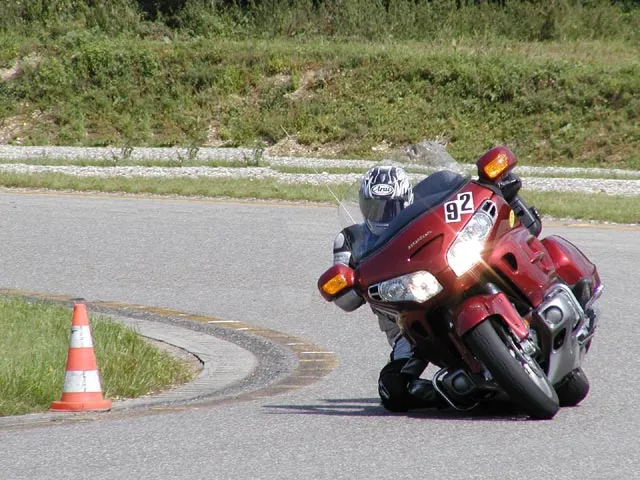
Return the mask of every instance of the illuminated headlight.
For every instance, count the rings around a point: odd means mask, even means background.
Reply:
[[[482,211],[477,211],[457,236],[454,242],[447,253],[447,260],[450,267],[459,278],[474,266],[481,261],[481,254],[484,248],[485,241],[493,225],[493,220],[489,215]]]
[[[442,286],[433,275],[425,271],[418,271],[413,273],[382,282],[378,286],[378,293],[383,300],[391,302],[402,301],[415,301],[421,303],[426,301],[438,294],[442,290]]]

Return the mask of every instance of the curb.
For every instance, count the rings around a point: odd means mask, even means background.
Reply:
[[[314,383],[332,371],[338,364],[335,354],[300,338],[236,321],[186,313],[167,309],[98,301],[85,303],[91,315],[102,315],[131,327],[142,336],[180,349],[196,357],[203,367],[193,381],[175,388],[152,396],[114,401],[110,412],[45,412],[14,416],[0,417],[0,430],[25,427],[33,427],[71,422],[115,418],[124,416],[143,415],[190,408],[261,399],[292,391]],[[28,299],[70,306],[74,300],[70,297],[23,290],[0,289],[0,295],[21,297]]]
[[[130,408],[147,407],[193,401],[210,395],[226,388],[250,376],[258,366],[259,362],[255,355],[233,343],[213,336],[195,332],[185,328],[137,318],[116,316],[111,318],[137,331],[141,336],[168,344],[183,350],[196,357],[202,366],[195,379],[188,383],[177,388],[148,397],[120,400],[113,403],[112,412]]]

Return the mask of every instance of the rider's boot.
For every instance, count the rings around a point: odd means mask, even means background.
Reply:
[[[386,409],[395,412],[404,412],[408,410],[409,396],[407,389],[407,379],[401,372],[408,359],[404,358],[400,359],[392,360],[383,367],[380,373],[378,384],[378,390],[382,404]]]
[[[410,408],[436,408],[440,409],[445,408],[449,405],[440,394],[434,389],[432,381],[420,378],[419,378],[409,382],[408,390],[412,400],[412,405]]]
[[[441,407],[445,405],[444,399],[436,392],[430,381],[419,378],[427,365],[425,361],[414,358],[404,358],[390,361],[381,371],[379,382],[379,393],[384,407],[390,411],[399,412],[404,412],[412,409]]]

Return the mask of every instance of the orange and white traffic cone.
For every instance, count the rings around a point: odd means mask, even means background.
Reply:
[[[105,411],[111,409],[111,401],[103,398],[100,378],[96,361],[90,327],[85,303],[75,303],[73,309],[72,324],[63,391],[60,401],[53,401],[51,411]]]

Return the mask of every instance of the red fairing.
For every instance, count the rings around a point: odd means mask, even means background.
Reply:
[[[559,236],[553,235],[543,239],[542,242],[550,256],[560,277],[571,286],[583,278],[592,279],[594,288],[601,284],[600,279],[595,265],[589,261],[580,249],[567,240]]]
[[[517,286],[525,297],[535,306],[539,305],[543,299],[546,291],[556,280],[557,276],[555,271],[554,264],[543,243],[522,226],[513,229],[501,237],[492,250],[487,260],[488,265],[510,280],[512,284]]]
[[[458,223],[447,223],[445,219],[445,210],[441,205],[430,213],[421,217],[399,232],[390,242],[375,253],[361,262],[358,269],[359,277],[364,284],[369,285],[412,272],[423,270],[436,275],[446,290],[449,285],[453,289],[441,295],[451,295],[468,288],[478,280],[471,276],[461,279],[457,279],[449,267],[446,259],[446,253],[461,228],[472,215],[468,214]],[[493,192],[475,183],[469,183],[460,192],[470,192],[474,201],[474,211],[484,201],[493,197]]]
[[[507,298],[503,292],[491,295],[480,295],[468,298],[460,305],[457,316],[456,329],[458,335],[461,336],[488,318],[495,315],[499,316],[521,341],[528,336],[528,330],[521,317]]]

